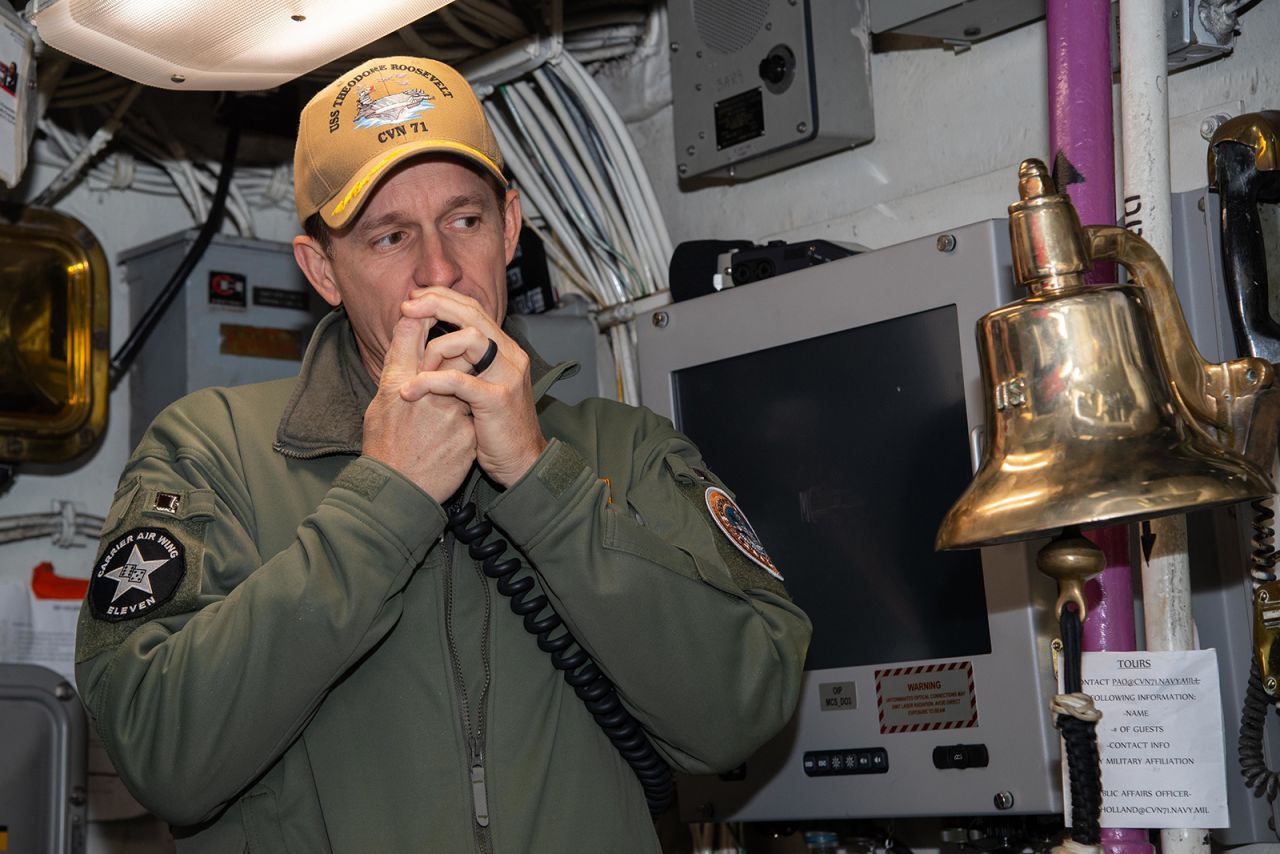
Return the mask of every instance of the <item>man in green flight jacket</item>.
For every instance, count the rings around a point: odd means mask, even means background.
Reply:
[[[788,721],[797,700],[810,627],[751,528],[689,440],[653,412],[599,399],[565,406],[547,391],[571,366],[547,367],[506,318],[506,276],[521,227],[520,197],[503,176],[501,155],[476,96],[456,70],[430,60],[392,56],[367,62],[320,92],[301,114],[295,161],[296,203],[306,234],[293,242],[297,262],[318,293],[335,308],[317,328],[296,379],[194,392],[159,415],[129,460],[107,519],[76,641],[78,685],[114,764],[139,801],[172,825],[180,852],[265,852],[269,854],[657,852],[659,848],[640,777],[663,763],[635,759],[637,739],[609,713],[598,721],[448,522],[468,505],[492,525],[470,546],[506,541],[532,596],[544,595],[580,648],[589,653],[660,759],[678,771],[704,774],[733,768]]]

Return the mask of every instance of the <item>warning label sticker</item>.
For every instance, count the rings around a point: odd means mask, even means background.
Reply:
[[[875,683],[881,733],[915,732],[970,727],[976,726],[978,718],[971,661],[962,661],[942,664],[876,670]]]

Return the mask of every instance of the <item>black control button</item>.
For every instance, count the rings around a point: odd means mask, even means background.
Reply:
[[[989,766],[989,756],[986,746],[981,744],[974,745],[960,745],[938,746],[933,749],[933,763],[937,769],[963,769]]]
[[[785,77],[788,69],[785,57],[776,53],[768,56],[759,63],[758,73],[761,78],[767,82],[776,84],[781,82]]]
[[[803,754],[802,765],[804,773],[808,776],[854,775],[884,773],[888,771],[888,755],[885,748],[875,748],[849,749],[834,751],[810,751]]]

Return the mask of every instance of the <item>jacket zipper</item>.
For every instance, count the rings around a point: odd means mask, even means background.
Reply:
[[[451,533],[446,535],[446,552],[448,560],[445,573],[446,634],[459,701],[459,713],[469,751],[471,794],[473,804],[474,836],[479,852],[486,854],[491,850],[488,826],[490,821],[483,750],[484,740],[485,704],[491,675],[488,638],[491,608],[490,593],[479,565],[472,561],[481,580],[485,598],[481,640],[484,681],[480,692],[475,726],[472,725],[471,710],[461,662],[453,629],[454,579],[453,574],[453,554],[457,540]],[[458,509],[460,503],[451,503],[445,511],[451,514]]]
[[[471,778],[474,816],[477,824],[482,827],[487,827],[489,822],[487,795],[485,784],[485,774],[483,750],[479,739],[474,737],[470,739],[471,751]]]
[[[337,445],[305,450],[297,450],[280,441],[275,441],[272,446],[273,450],[288,458],[300,460],[311,460],[338,454],[346,454],[356,456],[361,454],[361,447],[337,446]]]

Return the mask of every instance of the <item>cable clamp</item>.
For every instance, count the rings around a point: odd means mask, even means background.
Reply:
[[[1102,712],[1095,707],[1092,696],[1085,693],[1072,693],[1070,694],[1056,694],[1051,701],[1050,708],[1055,715],[1068,715],[1090,723],[1095,723],[1102,718]]]
[[[291,199],[294,191],[292,180],[292,171],[291,167],[286,168],[285,164],[281,164],[272,169],[266,188],[263,194],[270,201],[277,204],[287,199]]]
[[[52,540],[54,545],[61,548],[69,548],[76,545],[77,532],[76,525],[78,513],[73,502],[56,500],[53,503],[53,510],[57,517],[58,529],[52,534]]]
[[[132,185],[136,175],[136,165],[134,157],[128,151],[118,151],[113,154],[112,160],[113,168],[112,175],[108,184],[109,189],[126,189]]]

